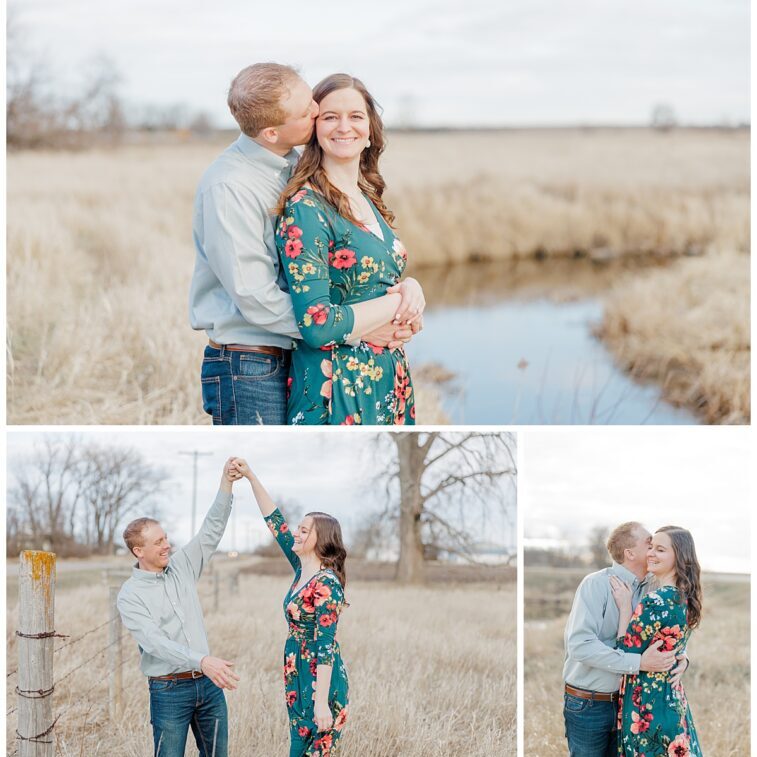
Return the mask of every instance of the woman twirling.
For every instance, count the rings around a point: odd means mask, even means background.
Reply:
[[[627,585],[615,577],[611,577],[612,592],[620,614],[617,646],[627,651],[641,653],[652,643],[662,641],[664,651],[684,652],[692,629],[699,625],[702,608],[700,569],[690,531],[668,525],[655,533],[648,555],[648,569],[655,577],[658,588],[644,597],[634,611],[631,605],[631,593]],[[702,753],[682,684],[674,686],[669,682],[670,672],[655,673],[643,672],[636,675],[626,675],[621,682],[618,716],[618,754],[622,757],[701,757]]]
[[[339,645],[335,638],[339,615],[345,604],[344,596],[346,551],[343,545],[339,522],[330,515],[319,512],[308,513],[293,535],[282,514],[245,461],[237,458],[234,464],[241,475],[248,479],[261,512],[273,535],[294,570],[294,580],[284,599],[284,611],[289,630],[284,652],[284,679],[291,740],[290,757],[333,757],[348,714],[348,680]]]
[[[415,400],[406,355],[400,347],[390,349],[370,343],[372,331],[390,323],[418,328],[425,303],[421,286],[411,277],[400,283],[408,255],[392,228],[394,216],[382,201],[384,182],[377,165],[384,147],[383,126],[373,98],[360,81],[345,74],[335,74],[321,81],[313,90],[313,98],[320,108],[314,131],[277,206],[276,244],[289,287],[302,340],[298,342],[292,357],[287,415],[289,424],[368,424],[391,425],[415,423]]]

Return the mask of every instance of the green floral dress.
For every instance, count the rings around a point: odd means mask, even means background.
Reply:
[[[291,425],[412,425],[415,419],[415,400],[406,356],[402,349],[390,350],[362,341],[357,347],[345,343],[355,325],[352,304],[378,297],[399,281],[407,262],[407,251],[371,203],[384,236],[383,240],[364,227],[353,224],[338,214],[321,195],[309,189],[302,189],[291,198],[277,222],[276,243],[287,279],[302,340],[296,343],[290,370],[287,418]]]
[[[621,683],[618,716],[618,754],[624,757],[700,757],[702,754],[688,704],[682,687],[677,689],[668,682],[669,673],[640,672],[636,675],[625,675]],[[625,636],[617,640],[617,647],[630,652],[643,653],[650,644],[662,640],[664,652],[674,650],[679,654],[684,651],[690,634],[687,622],[687,608],[675,586],[666,586],[649,594],[640,602],[631,619]]]
[[[294,539],[281,512],[277,509],[264,519],[295,573],[294,580],[284,599],[284,612],[289,631],[284,650],[284,675],[286,704],[288,710],[291,742],[290,757],[332,757],[337,754],[337,743],[348,716],[348,681],[347,672],[342,660],[339,644],[335,639],[338,617],[344,605],[343,588],[335,573],[327,569],[319,572],[296,592],[295,588],[301,579],[301,562],[292,549]],[[332,665],[332,671],[328,701],[334,720],[332,729],[319,733],[313,720],[318,665]]]

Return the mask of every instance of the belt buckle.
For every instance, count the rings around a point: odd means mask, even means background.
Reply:
[[[203,673],[200,671],[191,670],[191,676],[193,680],[203,676]]]

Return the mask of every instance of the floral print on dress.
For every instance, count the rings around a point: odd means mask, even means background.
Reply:
[[[289,717],[291,746],[290,757],[336,757],[338,749],[338,741],[348,717],[348,678],[336,637],[338,618],[345,604],[343,589],[337,575],[330,570],[321,570],[304,585],[295,591],[301,577],[301,562],[292,548],[294,539],[282,514],[278,508],[264,519],[294,571],[294,580],[284,598],[283,607],[289,631],[284,650],[284,669],[285,699]],[[313,718],[318,665],[331,665],[332,671],[328,701],[334,720],[331,730],[318,733]]]
[[[674,689],[669,682],[669,672],[641,672],[635,675],[625,675],[621,681],[618,714],[618,755],[625,757],[701,757],[701,751],[690,710],[682,686]],[[690,633],[687,621],[687,609],[675,587],[666,586],[647,595],[636,608],[624,636],[618,638],[616,646],[628,652],[643,653],[650,644],[662,641],[662,650],[684,652]]]
[[[357,347],[346,343],[354,325],[353,304],[379,297],[400,280],[407,263],[407,251],[371,203],[384,236],[383,240],[365,227],[351,223],[341,216],[317,193],[303,188],[286,205],[284,214],[277,220],[275,238],[282,266],[287,279],[302,340],[297,342],[291,361],[287,416],[289,424],[360,425],[411,425],[415,423],[415,398],[406,356],[403,349],[390,350],[362,341]]]

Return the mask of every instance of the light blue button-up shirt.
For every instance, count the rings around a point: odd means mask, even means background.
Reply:
[[[132,575],[123,585],[118,595],[117,604],[123,623],[138,643],[141,656],[140,668],[146,676],[160,676],[192,670],[200,671],[202,658],[210,654],[201,607],[196,586],[203,570],[220,543],[231,512],[232,495],[219,492],[198,533],[185,547],[172,554],[167,567],[159,574],[133,567]]]
[[[647,580],[639,581],[634,574],[620,564],[613,562],[612,566],[586,576],[577,589],[565,630],[565,660],[563,672],[564,681],[572,686],[592,691],[609,693],[618,691],[622,674],[638,674],[641,655],[614,648],[618,632],[619,612],[611,593],[609,578],[613,574],[629,585],[633,593],[632,600],[634,609],[647,591]]]
[[[295,149],[282,157],[261,146],[242,133],[209,167],[200,181],[195,199],[193,217],[193,236],[196,252],[189,302],[190,323],[193,329],[206,331],[210,339],[220,344],[238,344],[291,348],[293,339],[300,338],[291,301],[275,245],[272,212],[299,156]]]

